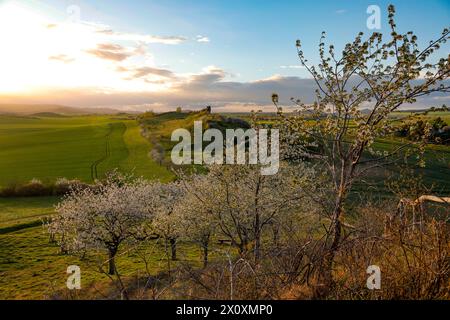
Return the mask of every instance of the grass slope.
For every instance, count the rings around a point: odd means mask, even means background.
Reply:
[[[42,299],[51,298],[54,294],[65,290],[66,281],[68,276],[66,270],[69,265],[79,265],[81,270],[81,283],[83,297],[89,296],[98,298],[107,293],[110,286],[110,281],[105,275],[98,272],[97,261],[107,261],[106,254],[89,256],[82,260],[74,256],[59,254],[58,247],[54,244],[49,243],[49,239],[43,228],[39,226],[0,235],[0,299]],[[166,253],[162,241],[152,240],[137,248],[137,252],[128,253],[126,250],[122,250],[117,258],[117,266],[122,276],[126,277],[136,276],[136,270],[141,270],[141,283],[144,284],[147,280],[142,272],[147,267],[150,274],[154,275],[167,269]],[[200,251],[194,244],[181,242],[178,246],[178,260],[170,263],[172,268],[179,263],[189,263],[197,266],[201,266]],[[211,260],[221,252],[211,250]],[[142,255],[148,258],[146,267]],[[225,247],[217,245],[211,249]]]
[[[0,198],[0,234],[4,228],[5,229],[15,225],[21,225],[32,222],[39,221],[44,217],[54,213],[54,205],[59,201],[59,197],[22,197],[20,198]]]
[[[120,118],[109,116],[96,116],[92,115],[79,117],[34,117],[0,116],[0,186],[12,183],[19,183],[35,178],[45,181],[63,177],[91,182],[95,178],[114,168],[130,170],[136,166],[136,174],[149,178],[156,178],[160,177],[167,180],[170,174],[156,164],[147,156],[152,146],[141,135],[136,121],[126,118]]]
[[[124,141],[127,148],[127,157],[120,162],[120,168],[127,172],[132,172],[136,176],[141,176],[152,179],[158,179],[165,182],[173,179],[173,174],[163,166],[161,166],[149,158],[149,153],[151,149],[151,145],[140,133],[141,129],[136,121],[128,121],[126,124],[126,130],[123,136]]]

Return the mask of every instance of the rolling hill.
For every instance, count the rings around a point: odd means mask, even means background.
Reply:
[[[0,187],[13,183],[22,183],[35,178],[45,181],[52,181],[62,177],[90,182],[115,168],[149,178],[160,178],[164,180],[170,179],[171,173],[165,168],[155,163],[148,155],[152,147],[149,141],[141,136],[138,124],[133,117],[101,115],[69,116],[56,116],[45,112],[44,116],[18,116],[6,115],[0,116]]]
[[[60,105],[52,105],[30,104],[0,104],[0,114],[19,115],[23,115],[46,114],[44,113],[53,114],[72,115],[95,114],[115,114],[120,112],[120,110],[109,108],[84,108],[72,107]]]

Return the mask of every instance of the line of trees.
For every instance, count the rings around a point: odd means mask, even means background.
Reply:
[[[268,238],[272,239],[271,244],[276,243],[280,228],[284,225],[293,225],[301,214],[311,214],[314,210],[314,205],[308,199],[308,194],[316,184],[314,170],[302,164],[292,166],[283,166],[278,175],[268,176],[261,175],[259,166],[209,166],[207,174],[195,174],[187,176],[182,173],[177,181],[166,183],[137,179],[114,172],[91,188],[73,188],[56,208],[57,214],[48,225],[52,240],[58,243],[62,252],[84,256],[91,251],[105,253],[105,260],[99,267],[109,266],[104,273],[121,278],[116,266],[116,258],[121,249],[133,247],[149,239],[160,238],[165,245],[169,272],[171,268],[170,261],[177,260],[177,243],[181,240],[197,244],[201,250],[203,267],[207,268],[212,240],[229,242],[235,250],[237,256],[249,258],[257,265],[260,260],[264,245]]]

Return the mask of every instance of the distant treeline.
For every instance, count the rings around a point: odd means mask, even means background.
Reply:
[[[450,126],[440,117],[429,120],[425,120],[421,119],[414,121],[406,121],[400,125],[395,133],[396,136],[408,138],[410,140],[417,141],[421,139],[426,135],[427,127],[429,128],[429,142],[439,144],[450,144]]]

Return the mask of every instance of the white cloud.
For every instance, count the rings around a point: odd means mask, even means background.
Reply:
[[[199,42],[204,42],[202,43],[210,42],[210,39],[208,37],[200,35],[197,35],[196,37],[196,41]]]
[[[164,36],[146,35],[130,33],[120,33],[114,32],[116,33],[111,34],[111,38],[115,40],[130,41],[142,42],[148,44],[157,43],[171,45],[175,45],[188,40],[184,37],[180,36]]]
[[[64,54],[59,54],[57,55],[49,56],[48,60],[57,61],[65,63],[70,63],[74,61],[75,61],[75,59],[68,56]]]
[[[208,67],[198,73],[183,76],[178,74],[176,80],[166,79],[169,85],[164,85],[166,89],[157,91],[145,90],[128,90],[120,91],[116,90],[108,91],[103,88],[87,87],[80,87],[67,89],[57,88],[44,88],[42,95],[37,94],[32,96],[22,95],[0,95],[0,103],[20,103],[59,104],[73,106],[98,106],[141,111],[151,109],[157,112],[172,110],[178,106],[193,110],[203,108],[207,105],[211,105],[215,111],[246,112],[261,109],[268,112],[274,111],[271,101],[272,92],[278,92],[280,104],[288,111],[295,108],[290,98],[298,98],[307,103],[314,102],[316,85],[313,79],[275,75],[269,78],[248,82],[225,81],[226,72],[217,67]],[[405,105],[406,108],[423,108],[433,106],[450,105],[450,94],[437,94],[419,98],[413,105]],[[147,71],[151,75],[165,73],[161,70],[142,70],[144,75]],[[361,107],[370,107],[370,105],[364,105]],[[135,70],[130,70],[132,75]]]
[[[141,42],[147,44],[157,43],[171,45],[175,45],[187,41],[187,38],[179,35],[167,36],[161,36],[155,35],[134,33],[122,32],[113,30],[110,26],[102,24],[83,21],[79,23],[86,25],[93,31],[102,36],[107,40],[114,41],[126,41]]]
[[[300,65],[283,65],[279,67],[282,69],[305,69],[305,67]]]

